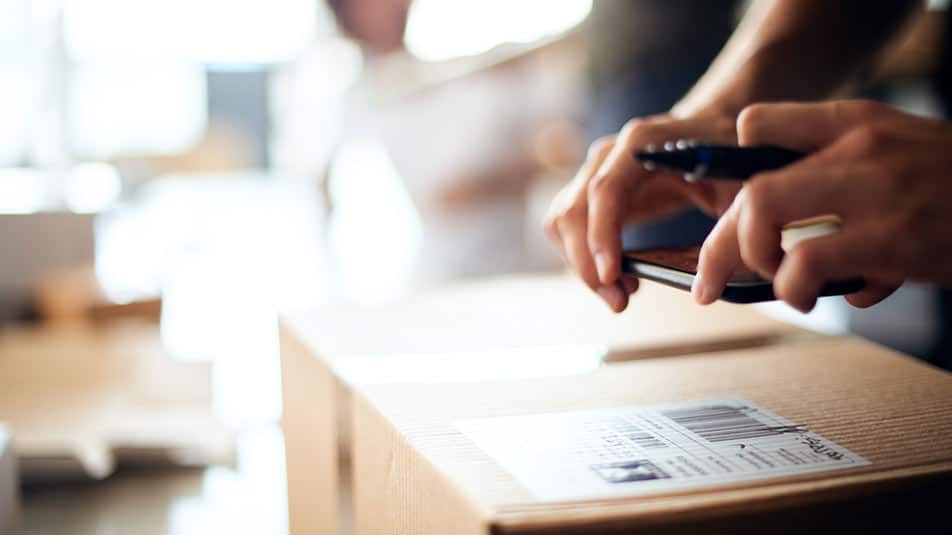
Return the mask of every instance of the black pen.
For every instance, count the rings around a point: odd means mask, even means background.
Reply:
[[[714,179],[745,180],[759,173],[784,167],[804,157],[804,153],[773,146],[740,147],[728,145],[709,144],[692,141],[681,140],[676,142],[666,142],[661,149],[654,146],[649,146],[636,152],[636,157],[647,170],[661,169],[683,174],[686,180],[693,181],[705,178]]]

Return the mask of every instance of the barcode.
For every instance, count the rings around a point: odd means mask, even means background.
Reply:
[[[747,407],[740,407],[724,405],[714,405],[705,407],[671,410],[661,413],[667,417],[710,442],[718,442],[740,440],[779,435],[786,433],[802,431],[803,429],[797,426],[771,426],[749,415]]]
[[[645,431],[640,427],[622,418],[614,418],[612,424],[612,426],[615,431],[640,447],[648,449],[655,448],[664,448],[668,446],[654,435]]]

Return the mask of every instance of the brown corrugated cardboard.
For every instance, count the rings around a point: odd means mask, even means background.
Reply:
[[[764,316],[749,307],[720,303],[708,308],[696,306],[687,293],[645,282],[624,314],[614,315],[575,278],[562,275],[528,275],[485,280],[431,292],[406,302],[379,308],[334,307],[282,318],[281,332],[284,411],[283,421],[288,459],[290,524],[292,533],[333,532],[338,526],[337,508],[348,506],[349,496],[339,496],[337,440],[343,436],[344,456],[348,456],[347,425],[340,425],[342,407],[347,407],[348,385],[340,380],[342,373],[357,382],[435,382],[460,380],[455,375],[477,372],[482,377],[513,377],[516,360],[494,371],[488,364],[507,357],[493,350],[520,348],[539,357],[543,347],[567,357],[559,363],[536,358],[536,368],[520,372],[524,377],[551,375],[558,366],[561,374],[579,372],[599,366],[600,360],[591,358],[607,348],[606,361],[623,360],[769,344],[804,334],[799,329]],[[390,356],[386,372],[366,355]],[[443,358],[454,363],[437,371],[427,369]]]
[[[13,452],[11,436],[4,425],[0,423],[0,535],[16,533],[19,522],[19,491],[16,460]]]
[[[835,529],[855,532],[918,528],[947,533],[951,521],[942,517],[952,481],[952,375],[893,352],[856,339],[828,339],[779,346],[623,363],[578,376],[488,383],[363,386],[355,397],[354,424],[356,430],[354,449],[357,534],[622,533],[720,533],[831,532]],[[840,470],[631,497],[542,501],[458,429],[459,422],[479,418],[659,404],[728,397],[743,398],[811,430],[871,462]],[[527,430],[526,447],[538,447]]]

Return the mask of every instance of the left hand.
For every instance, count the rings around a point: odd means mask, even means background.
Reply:
[[[707,304],[719,298],[733,270],[743,263],[774,283],[775,296],[804,312],[812,309],[825,282],[860,276],[867,280],[867,288],[845,298],[856,307],[872,306],[892,293],[907,278],[942,284],[952,284],[952,123],[913,116],[870,101],[837,101],[811,104],[761,104],[747,108],[737,119],[739,145],[776,145],[808,152],[809,156],[788,167],[754,177],[742,189],[704,243],[699,258],[698,275],[692,291],[698,303]],[[840,232],[803,241],[785,255],[780,248],[781,228],[790,222],[831,214],[841,218]]]

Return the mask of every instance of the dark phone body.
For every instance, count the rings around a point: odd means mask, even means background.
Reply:
[[[669,249],[657,249],[641,251],[625,251],[622,256],[622,272],[684,290],[689,291],[696,275],[699,246],[692,246],[683,248]],[[772,282],[762,279],[755,273],[747,269],[736,271],[727,284],[720,298],[725,301],[743,304],[777,300],[773,290]],[[866,285],[862,279],[856,278],[828,283],[821,290],[820,296],[846,295],[860,290]]]

